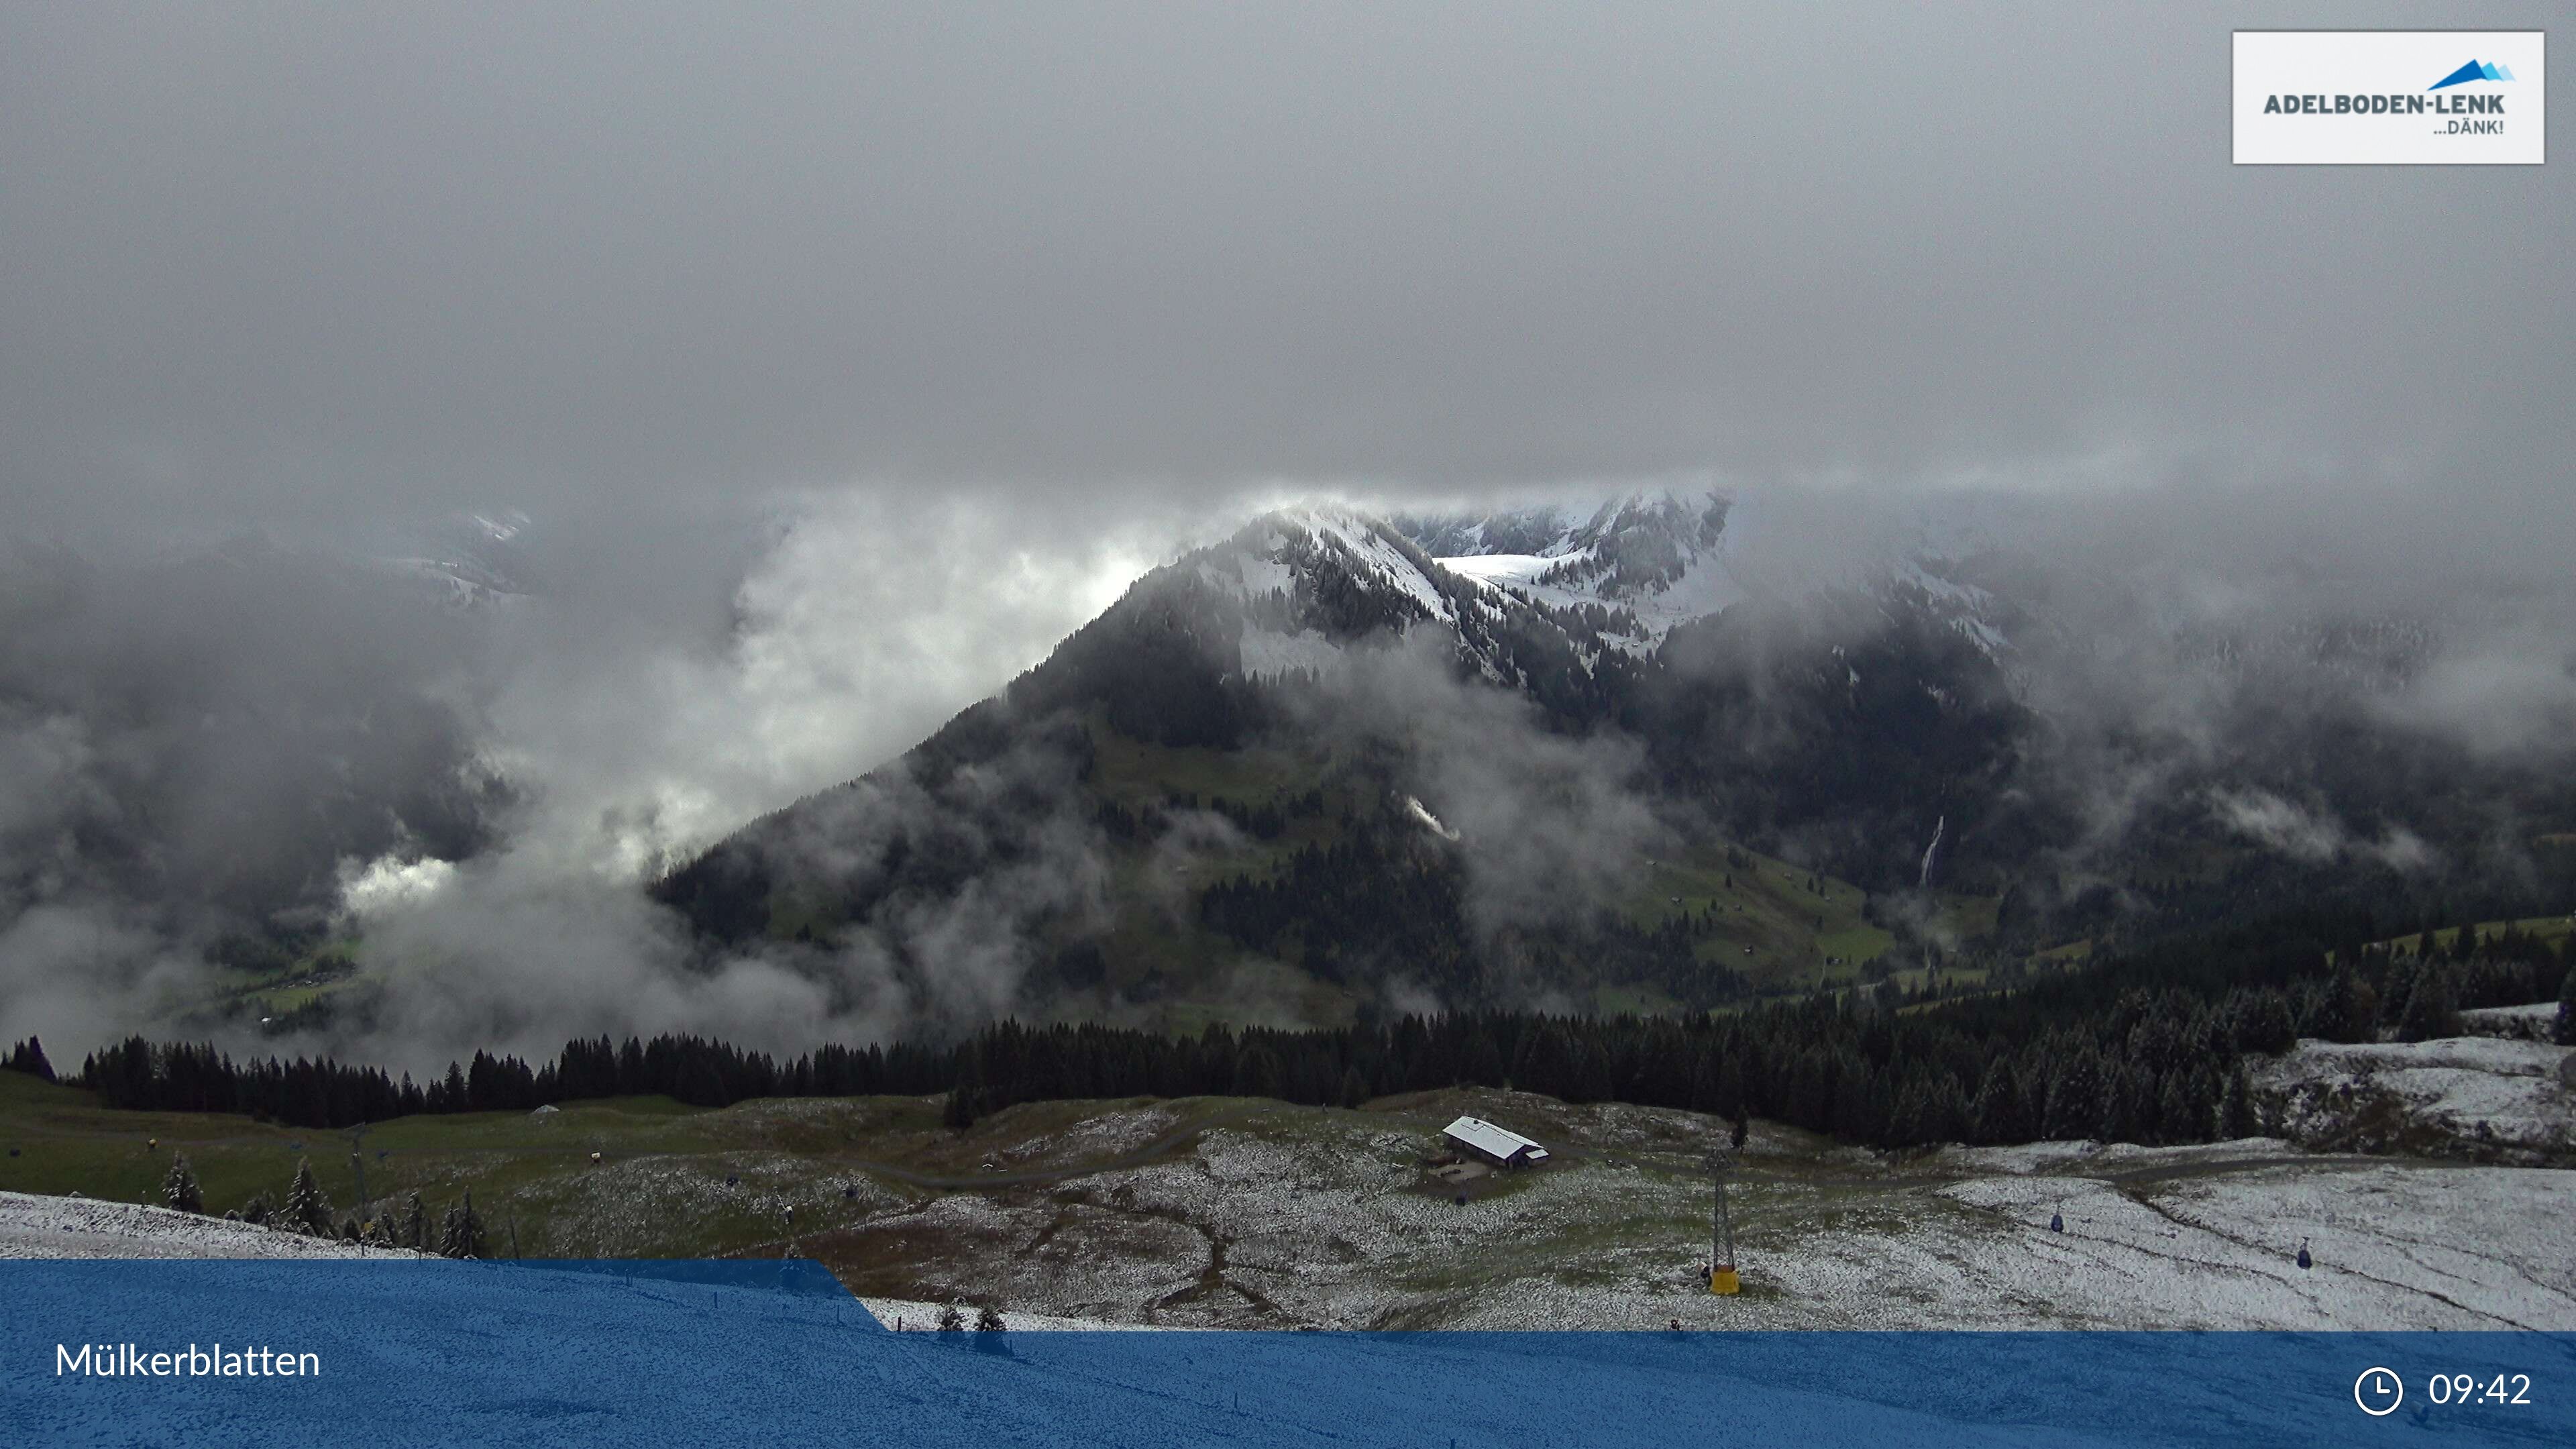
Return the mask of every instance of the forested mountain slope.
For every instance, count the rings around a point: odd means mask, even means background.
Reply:
[[[824,981],[854,952],[891,971],[906,1008],[973,1019],[1017,1012],[1186,1025],[1203,1018],[1330,1022],[1398,1007],[1532,1004],[1592,1010],[1708,1005],[1886,973],[1915,990],[1969,987],[2059,944],[2364,894],[2403,919],[2565,889],[2565,855],[2495,831],[2496,811],[2555,821],[2566,790],[2549,772],[2393,725],[2371,705],[2431,652],[2425,628],[2392,621],[2274,620],[2258,630],[2133,618],[2194,704],[2186,725],[2105,701],[2106,592],[2010,549],[1888,553],[1788,590],[1764,585],[1728,499],[1623,499],[1593,510],[1384,520],[1325,506],[1283,510],[1152,572],[1048,659],[890,766],[756,822],[654,885],[717,952],[755,950],[804,963]],[[2511,881],[2477,865],[2499,850],[2521,862]]]

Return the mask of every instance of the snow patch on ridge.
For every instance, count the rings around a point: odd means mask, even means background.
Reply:
[[[1411,597],[1435,619],[1454,624],[1456,615],[1449,601],[1411,559],[1389,539],[1381,527],[1348,512],[1315,506],[1287,509],[1281,515],[1350,555],[1367,571]]]
[[[1436,835],[1454,843],[1462,838],[1459,832],[1445,825],[1425,807],[1419,799],[1407,795],[1405,802],[1408,813]]]
[[[1514,594],[1536,603],[1559,609],[1597,606],[1634,615],[1640,632],[1623,637],[1611,634],[1605,642],[1631,655],[1649,654],[1678,625],[1718,613],[1751,595],[1727,571],[1723,557],[1712,551],[1692,558],[1678,579],[1646,588],[1634,597],[1607,597],[1597,580],[1563,579],[1542,583],[1541,576],[1572,561],[1581,562],[1593,556],[1587,548],[1572,554],[1494,554],[1445,557],[1435,560],[1441,567],[1490,591]]]

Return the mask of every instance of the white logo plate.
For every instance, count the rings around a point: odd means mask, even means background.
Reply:
[[[2233,160],[2238,164],[2543,164],[2545,157],[2545,31],[2237,31],[2233,37]]]

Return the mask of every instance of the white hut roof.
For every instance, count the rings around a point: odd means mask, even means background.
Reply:
[[[1461,1116],[1444,1129],[1444,1135],[1458,1140],[1494,1156],[1507,1159],[1518,1153],[1526,1152],[1532,1160],[1545,1160],[1549,1155],[1546,1149],[1527,1137],[1473,1117]]]

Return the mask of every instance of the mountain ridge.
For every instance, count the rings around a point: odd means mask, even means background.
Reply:
[[[764,817],[652,885],[719,952],[811,949],[816,971],[854,948],[894,961],[909,999],[1126,1020],[1146,1001],[1221,1013],[1227,993],[1270,993],[1284,1018],[1333,1019],[1403,1001],[1701,1004],[1973,959],[1993,969],[2030,951],[2155,921],[2207,921],[2283,893],[2362,891],[2437,907],[2441,893],[2477,889],[2478,810],[2547,800],[2527,776],[2390,724],[2379,700],[2428,647],[2423,627],[2276,618],[2259,628],[2157,623],[2102,580],[2003,545],[1975,522],[1869,535],[1808,577],[1764,556],[1786,526],[1713,491],[1474,515],[1379,515],[1332,502],[1280,508],[1149,573],[1037,665],[885,768]],[[2082,690],[2139,685],[2103,661],[2102,619],[2147,631],[2202,702],[2168,719]]]
[[[1543,584],[1475,577],[1420,545],[1460,537],[1327,504],[1277,510],[1148,574],[1038,665],[953,720],[898,763],[767,816],[655,884],[654,894],[732,950],[782,936],[828,949],[1030,869],[1104,882],[1092,898],[1045,897],[1011,923],[1047,949],[1023,954],[1028,975],[1117,976],[1112,950],[1281,963],[1360,995],[1427,977],[1458,1000],[1624,984],[1663,1000],[1716,1001],[1765,979],[1857,965],[1891,940],[1858,916],[1866,896],[1821,859],[1805,868],[1767,857],[1827,909],[1798,911],[1764,891],[1740,826],[1765,808],[1719,798],[1765,787],[1716,788],[1685,737],[1755,739],[1805,794],[1878,794],[1882,819],[1833,827],[1851,836],[1921,808],[1920,831],[1960,805],[1904,786],[1891,740],[1951,738],[1961,761],[1990,751],[2016,706],[1990,658],[1918,590],[1836,597],[1816,608],[1734,596],[1707,613],[1676,606],[1650,626],[1636,612],[1721,563],[1726,499],[1608,503],[1550,538],[1559,575]],[[1805,612],[1780,635],[1797,661],[1770,659],[1716,624],[1746,606]],[[1811,716],[1879,723],[1764,740],[1743,718],[1780,711],[1787,693]],[[1231,837],[1154,887],[1158,855],[1192,832]],[[1495,879],[1553,851],[1544,887],[1498,906]],[[1167,784],[1140,792],[1111,784],[1113,755]],[[1160,887],[1183,902],[1158,928],[1136,902]],[[1719,683],[1703,690],[1674,683],[1682,659]],[[936,995],[934,963],[913,963],[913,991]],[[865,839],[877,853],[853,867],[840,842]],[[1828,740],[1845,756],[1841,780],[1814,744]],[[1635,883],[1678,870],[1659,898]],[[1894,855],[1920,855],[1910,823]],[[1859,931],[1870,947],[1817,945]]]

